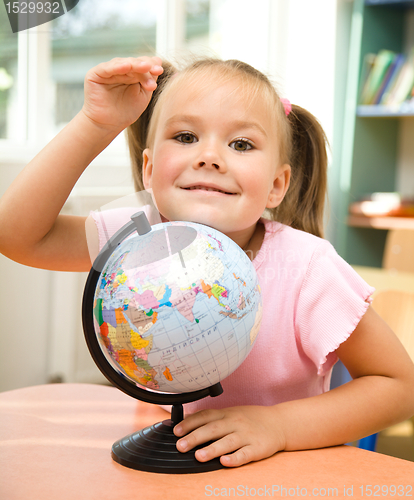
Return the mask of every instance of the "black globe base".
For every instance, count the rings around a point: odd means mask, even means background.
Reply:
[[[135,433],[129,435],[115,442],[112,447],[112,456],[113,460],[122,465],[133,469],[150,472],[173,474],[181,474],[207,472],[224,468],[218,458],[212,460],[207,462],[199,462],[195,457],[195,451],[200,448],[206,446],[206,443],[188,452],[184,453],[179,452],[176,447],[176,443],[178,439],[173,433],[173,428],[175,424],[172,419],[168,419],[145,428]]]

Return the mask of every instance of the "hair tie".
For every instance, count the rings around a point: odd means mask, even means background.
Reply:
[[[288,116],[292,110],[292,106],[290,102],[287,98],[282,98],[280,99],[283,105],[285,112],[286,116]]]

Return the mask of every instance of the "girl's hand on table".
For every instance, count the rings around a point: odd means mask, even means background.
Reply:
[[[177,449],[181,452],[186,452],[198,445],[212,440],[214,442],[203,448],[196,451],[195,455],[198,461],[205,462],[219,456],[222,465],[229,467],[236,467],[253,461],[257,461],[270,456],[279,451],[284,449],[284,439],[283,432],[278,428],[275,416],[275,407],[255,406],[244,406],[216,410],[214,409],[203,410],[188,416],[184,420],[174,427],[174,434],[178,437],[183,437],[177,441]]]

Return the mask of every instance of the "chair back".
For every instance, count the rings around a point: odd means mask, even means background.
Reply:
[[[389,230],[387,235],[382,264],[383,268],[393,270],[409,272],[414,272],[414,230],[404,229],[397,229],[393,230]]]
[[[374,297],[372,306],[375,310],[387,323],[395,333],[414,362],[414,293],[397,290],[384,290],[378,292]]]

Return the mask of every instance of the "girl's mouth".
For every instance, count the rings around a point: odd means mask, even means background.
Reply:
[[[195,186],[186,187],[182,189],[189,190],[196,190],[209,191],[221,193],[227,195],[234,195],[235,193],[225,191],[221,189],[213,187],[200,185],[193,185]]]

